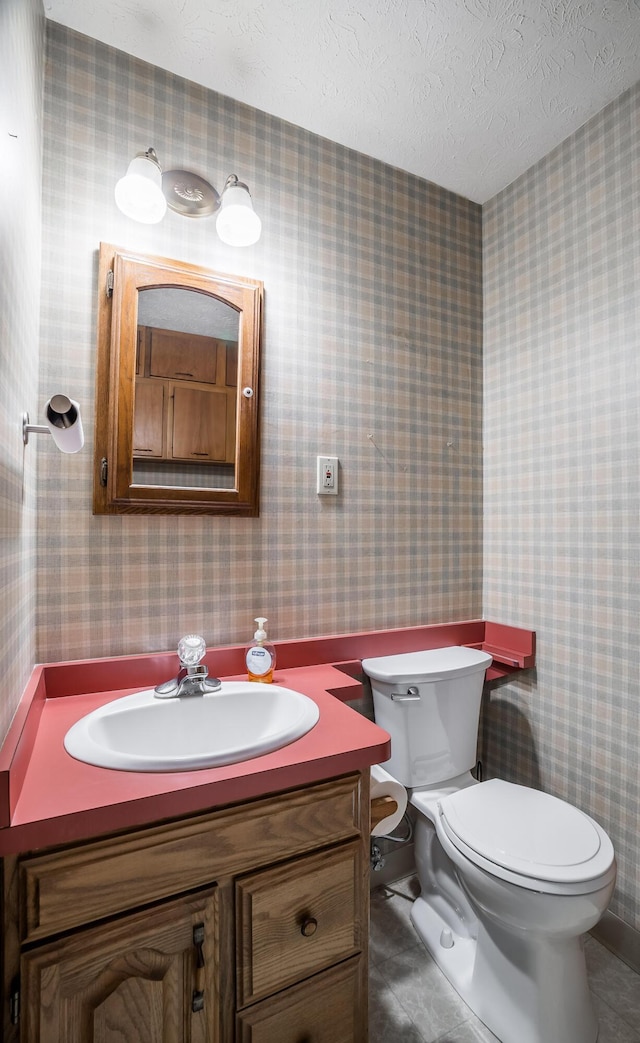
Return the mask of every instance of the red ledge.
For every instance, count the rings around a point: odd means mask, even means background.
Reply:
[[[362,658],[460,644],[486,648],[495,658],[486,678],[492,680],[535,664],[535,633],[484,621],[462,622],[277,643],[278,663],[274,681],[313,697],[320,709],[320,722],[304,737],[274,753],[225,767],[180,773],[136,773],[97,768],[72,759],[63,748],[64,734],[75,721],[104,702],[157,684],[176,672],[175,652],[53,664],[35,667],[0,753],[0,854],[17,853],[138,826],[264,795],[367,767],[388,757],[390,741],[387,733],[342,703],[359,692],[359,666]],[[231,679],[243,676],[243,645],[209,650],[206,659],[211,673]]]
[[[482,646],[484,650],[493,656],[493,663],[487,674],[487,680],[491,680],[511,674],[518,670],[531,668],[535,665],[536,645],[536,637],[535,632],[486,621],[484,640]]]

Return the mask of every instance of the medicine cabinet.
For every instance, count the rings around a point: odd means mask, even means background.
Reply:
[[[259,471],[259,375],[263,285],[259,281],[221,273],[179,261],[132,252],[101,243],[99,268],[98,344],[93,513],[215,514],[258,515]]]

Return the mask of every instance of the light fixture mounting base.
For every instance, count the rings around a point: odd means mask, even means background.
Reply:
[[[162,190],[170,209],[184,216],[197,218],[210,216],[220,208],[220,196],[214,187],[202,177],[190,171],[182,170],[170,170],[162,173]]]

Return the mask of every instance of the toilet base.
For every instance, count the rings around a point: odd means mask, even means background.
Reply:
[[[411,918],[414,927],[440,969],[477,1017],[504,1043],[597,1043],[598,1028],[589,997],[583,951],[580,939],[571,939],[560,945],[533,941],[529,936],[521,946],[517,938],[492,924],[488,928],[479,922],[477,938],[455,932],[422,896],[412,905]]]
[[[474,1009],[471,997],[473,972],[477,943],[475,937],[457,935],[421,895],[413,903],[410,916],[417,933],[439,968],[466,1003]],[[442,938],[447,931],[453,942],[453,946],[445,947],[442,943]]]

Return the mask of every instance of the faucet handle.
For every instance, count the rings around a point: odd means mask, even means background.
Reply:
[[[197,666],[204,657],[206,652],[206,644],[204,640],[200,635],[185,635],[179,642],[177,651],[182,666],[187,668]]]

